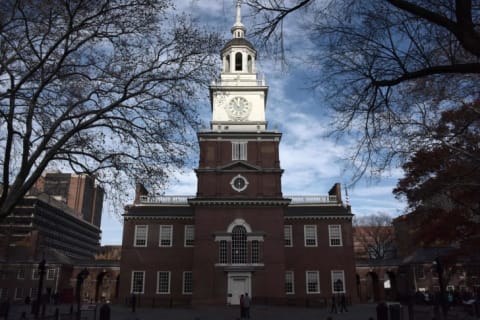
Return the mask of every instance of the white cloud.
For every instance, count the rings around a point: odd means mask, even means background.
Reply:
[[[259,52],[258,66],[261,74],[264,71],[269,88],[267,108],[267,116],[270,131],[277,127],[283,135],[280,147],[280,164],[285,171],[282,177],[283,195],[324,195],[337,182],[346,183],[351,178],[345,175],[345,168],[347,164],[344,160],[349,147],[347,143],[338,143],[326,136],[329,130],[328,106],[316,96],[314,91],[306,87],[310,70],[304,61],[294,58],[289,61],[288,72],[280,68],[277,62],[270,60],[263,52]],[[395,169],[378,185],[368,185],[362,182],[349,192],[352,210],[355,214],[362,215],[384,212],[395,216],[401,213],[405,204],[395,199],[391,192],[398,178],[403,176],[402,169]],[[175,2],[176,7],[207,24],[209,28],[221,31],[228,39],[235,15],[235,1],[218,1],[192,0]],[[166,195],[192,195],[196,194],[197,180],[193,169],[185,169],[185,173],[175,175],[166,191]],[[292,20],[283,26],[287,29],[287,36],[295,41],[288,45],[297,57],[302,57],[310,45],[310,40],[305,38],[301,26]],[[102,243],[121,243],[121,224],[107,218],[102,225],[103,232]],[[202,110],[208,110],[207,114],[201,114],[207,123],[211,120],[210,107],[201,105]],[[192,155],[191,165],[196,168],[198,155]],[[248,23],[249,19],[243,19],[249,33],[252,29]],[[317,69],[322,62],[318,62]]]

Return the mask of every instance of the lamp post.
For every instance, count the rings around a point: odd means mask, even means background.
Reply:
[[[35,318],[38,318],[38,315],[40,308],[42,296],[43,286],[44,277],[45,275],[46,263],[45,259],[42,259],[39,264],[38,266],[39,280],[37,293],[37,297],[35,305]]]
[[[436,269],[437,275],[438,273],[438,278],[440,290],[440,307],[441,305],[443,315],[446,317],[447,311],[447,307],[445,297],[445,291],[444,280],[443,276],[444,268],[441,262],[440,257],[436,257],[433,263]]]
[[[81,313],[81,290],[84,280],[88,277],[89,273],[87,269],[85,268],[82,270],[81,270],[77,276],[76,290],[77,306],[77,319],[80,319]]]

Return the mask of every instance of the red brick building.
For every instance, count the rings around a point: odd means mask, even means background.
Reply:
[[[333,293],[344,293],[355,300],[356,287],[352,232],[352,215],[349,208],[342,203],[340,185],[336,184],[325,196],[291,197],[283,195],[281,181],[283,171],[279,159],[281,133],[268,129],[265,115],[268,87],[258,76],[256,68],[256,51],[250,42],[244,38],[245,28],[241,22],[240,4],[237,4],[236,20],[232,28],[233,37],[221,50],[222,66],[221,78],[210,86],[212,117],[210,129],[197,133],[200,150],[199,164],[196,170],[198,180],[196,196],[174,196],[152,197],[141,185],[137,186],[135,202],[125,208],[119,298],[123,300],[135,293],[138,302],[148,305],[173,304],[238,304],[240,295],[248,293],[255,302],[286,304],[324,303]]]

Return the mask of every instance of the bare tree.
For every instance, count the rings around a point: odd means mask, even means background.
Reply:
[[[354,223],[354,239],[358,248],[365,254],[362,254],[370,259],[379,260],[391,258],[395,255],[394,234],[392,223],[392,219],[388,214],[382,213],[379,213],[366,216],[356,217]]]
[[[322,1],[308,0],[246,0],[260,20],[255,30],[257,36],[277,48],[283,46],[283,26],[294,22],[289,16],[302,15],[303,42],[310,45],[310,52],[302,51],[312,73],[311,86],[320,90],[335,112],[333,133],[350,135],[357,143],[351,159],[357,169],[355,178],[367,173],[376,174],[392,165],[401,163],[420,146],[446,142],[431,135],[432,127],[438,120],[441,111],[460,107],[480,98],[480,2],[469,0],[420,0],[416,1],[394,0],[375,0],[369,1],[335,0]]]
[[[201,30],[184,17],[175,16],[170,0],[91,0],[49,1],[5,0],[0,2],[0,158],[1,172],[0,220],[8,215],[46,168],[52,167],[94,174],[101,183],[113,185],[117,188],[128,187],[125,183],[141,180],[148,185],[164,185],[171,170],[184,164],[186,153],[192,145],[191,129],[196,128],[198,121],[195,105],[198,89],[213,77],[215,66],[214,55],[221,43],[218,36]]]

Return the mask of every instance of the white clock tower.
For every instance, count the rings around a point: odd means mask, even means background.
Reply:
[[[222,65],[220,80],[212,82],[210,89],[212,112],[211,130],[219,132],[260,132],[266,130],[266,125],[265,112],[268,88],[265,84],[265,79],[259,79],[256,68],[256,51],[251,43],[245,39],[245,28],[241,21],[241,0],[237,0],[236,11],[236,20],[231,29],[233,37],[224,47],[221,51]]]

